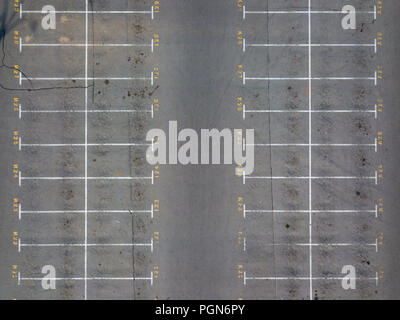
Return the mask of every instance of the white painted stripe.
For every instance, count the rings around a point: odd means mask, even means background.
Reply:
[[[313,268],[312,261],[313,261],[312,256],[312,207],[312,112],[311,114],[312,106],[312,64],[311,57],[312,59],[311,34],[311,0],[308,0],[308,54],[309,58],[308,69],[308,84],[309,88],[308,88],[309,120],[309,142],[308,140],[309,148],[309,186],[309,244],[309,275],[310,279],[309,284],[309,299],[312,300],[313,298],[312,268]]]
[[[246,275],[246,281],[249,280],[272,280],[276,281],[281,280],[300,280],[304,281],[317,280],[334,281],[339,280],[339,281],[343,280],[343,276],[341,277],[311,277],[313,278],[307,277],[257,277],[247,277]],[[356,277],[352,278],[348,277],[347,279],[353,279],[363,281],[363,280],[368,281],[375,281],[379,278],[375,277]]]
[[[86,180],[136,180],[143,180],[147,179],[151,181],[152,177],[88,177],[84,176],[86,177],[21,177],[21,180]]]
[[[88,112],[87,114],[88,106],[88,0],[85,0],[85,6],[86,4],[85,13],[85,178],[84,176],[85,183],[85,212],[84,216],[85,224],[84,237],[85,241],[84,246],[84,275],[85,279],[84,286],[84,297],[87,301],[87,281],[86,279],[88,275],[88,255],[87,251],[88,243],[88,212],[87,214],[88,206],[88,144]]]
[[[93,78],[89,77],[87,78],[75,77],[77,78],[71,77],[47,77],[27,78],[23,77],[22,79],[21,77],[21,81],[27,80],[28,81],[61,81],[74,80],[79,81],[94,80],[98,80],[123,81],[128,80],[126,81],[135,80],[144,80],[151,81],[152,79],[153,78],[141,77],[97,77]]]
[[[350,110],[352,109],[344,110],[310,110],[312,111],[306,110],[301,110],[297,109],[289,110],[271,110],[259,109],[247,110],[247,109],[242,112],[247,113],[309,113],[307,112],[316,113],[372,113],[376,114],[376,109],[372,110],[364,110],[356,109]]]
[[[20,45],[22,46],[20,47],[86,47],[86,45],[87,44],[75,43],[25,43]],[[108,44],[96,43],[98,44],[88,44],[87,46],[90,47],[148,47],[152,48],[152,43],[148,44],[136,44],[130,43],[110,44],[112,43]]]
[[[75,213],[84,213],[87,211],[83,210],[21,210],[20,213],[23,214],[52,214],[52,213],[57,214],[64,213],[62,214]],[[148,213],[152,214],[152,210],[87,210],[88,213]]]
[[[142,112],[145,113],[152,113],[152,110],[122,109],[114,109],[116,110],[111,109],[107,109],[101,110],[102,109],[94,110],[96,109],[90,110],[75,110],[71,109],[69,110],[22,110],[21,113],[73,113],[83,113],[87,112],[90,113],[138,113]]]
[[[344,179],[351,179],[349,180],[356,179],[370,179],[374,180],[377,178],[374,176],[310,176],[312,177],[306,176],[247,176],[246,179],[272,179],[276,180],[283,179],[339,179],[337,180]]]
[[[375,77],[310,77],[312,78],[304,77],[245,77],[243,80],[245,85],[245,80],[272,81],[286,81],[290,80],[297,81],[307,81],[311,80],[315,81],[316,80],[320,81],[327,80],[371,80],[375,82],[377,81]]]
[[[326,246],[339,247],[353,247],[351,246],[360,247],[364,246],[367,247],[376,247],[376,243],[372,243],[266,243],[268,244],[263,243],[263,246],[302,246],[307,247],[311,246],[320,247]]]
[[[311,211],[309,210],[275,210],[255,209],[247,209],[243,212],[245,212],[247,217],[248,212],[249,213],[299,213],[308,213]],[[354,213],[371,213],[376,214],[376,210],[342,210],[338,209],[334,210],[332,209],[328,209],[326,210],[312,210],[312,213],[347,213],[345,214]]]
[[[84,247],[86,251],[88,246],[89,247],[122,247],[143,246],[147,246],[152,247],[152,243],[127,243],[129,244],[123,243],[118,243],[114,244],[106,243],[102,244],[86,243],[51,243],[47,244],[41,243],[22,243],[21,242],[20,247]]]
[[[318,43],[310,44],[294,44],[285,43],[265,44],[259,43],[261,44],[246,44],[246,47],[303,47],[308,48],[309,46],[314,47],[373,47],[375,51],[376,44],[374,43],[371,44],[367,43],[361,44],[363,43],[347,43],[349,44],[343,43],[336,43],[338,44],[333,43],[317,44]]]
[[[120,210],[107,209],[99,210],[22,210],[21,202],[18,205],[18,212],[19,220],[23,219],[22,218],[22,214],[59,214],[96,214],[120,214],[118,213],[127,214],[150,214],[151,219],[155,218],[154,217],[154,213],[153,204],[151,204],[151,210],[132,210],[134,209]]]
[[[244,13],[249,14],[342,14],[342,10],[310,10],[312,11],[304,10],[268,10],[266,11],[247,11]],[[357,11],[356,9],[356,13],[361,14],[373,14],[376,12],[372,11],[361,11],[363,10]]]
[[[86,147],[96,147],[100,146],[107,147],[122,147],[141,146],[149,146],[152,144],[146,143],[117,143],[97,143],[77,144],[27,144],[23,143],[25,144],[21,144],[21,147]]]
[[[376,144],[375,143],[367,144],[343,144],[325,143],[327,144],[315,143],[308,144],[302,143],[278,143],[266,144],[259,143],[255,144],[246,144],[250,146],[267,147],[310,147],[308,146],[317,147],[355,147],[353,146],[362,147],[371,147],[375,148]]]
[[[61,281],[81,281],[85,280],[90,281],[104,281],[125,280],[129,281],[138,280],[145,280],[152,281],[153,279],[151,276],[149,277],[64,277],[50,278],[46,278],[46,280]],[[43,281],[43,277],[19,277],[20,282],[21,281]]]
[[[87,10],[89,11],[75,10],[57,10],[52,12],[59,14],[150,14],[153,12],[151,11],[145,11],[125,10],[119,10],[121,11],[113,10],[97,10],[93,11]],[[23,13],[26,14],[42,14],[42,10],[24,10]]]

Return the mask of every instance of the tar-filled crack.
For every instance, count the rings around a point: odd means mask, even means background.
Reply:
[[[18,24],[16,20],[13,21],[17,13],[13,12],[8,22],[7,20],[8,6],[8,0],[3,1],[3,13],[0,18],[1,22],[0,31],[0,37],[2,53],[0,68],[1,69],[5,68],[13,71],[17,71],[28,80],[31,88],[10,88],[6,86],[0,82],[0,88],[7,91],[25,91],[29,92],[34,91],[39,91],[59,89],[67,89],[65,90],[74,89],[85,89],[93,86],[94,85],[84,86],[59,86],[45,87],[35,88],[32,82],[27,75],[23,70],[6,64],[6,56],[5,43],[7,32],[12,29]]]
[[[63,89],[67,90],[72,89],[85,89],[93,86],[93,84],[90,85],[86,87],[87,86],[62,86],[42,87],[36,88],[34,87],[32,82],[24,71],[21,69],[10,66],[5,63],[6,57],[5,44],[6,30],[4,29],[0,31],[1,37],[0,41],[2,41],[2,56],[1,60],[0,69],[5,68],[11,70],[15,70],[21,73],[21,75],[25,77],[28,81],[31,87],[29,88],[11,88],[7,87],[0,82],[0,88],[7,91],[28,91],[26,92],[39,91],[59,89]]]
[[[274,208],[273,185],[273,179],[270,179],[271,195],[272,222],[272,238],[273,245],[275,242],[275,231],[274,224],[275,226],[274,212]],[[271,130],[271,111],[268,115],[268,128],[269,144],[272,145]],[[267,102],[269,110],[271,110],[270,97],[270,83],[268,80],[267,85]],[[274,276],[277,277],[276,270],[276,257],[275,246],[273,246],[273,260]],[[270,152],[269,154],[270,170],[270,176],[273,177],[272,156],[272,148],[269,148]],[[269,17],[267,14],[267,31],[266,33],[267,37],[267,43],[269,43]],[[270,58],[269,51],[267,48],[267,66],[270,62]],[[277,280],[275,280],[275,300],[277,297]],[[269,7],[269,0],[267,0],[267,11]],[[267,77],[269,77],[269,67],[267,70]]]

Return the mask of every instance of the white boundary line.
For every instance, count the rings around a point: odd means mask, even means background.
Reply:
[[[342,14],[342,11],[336,10],[324,10],[326,11],[320,10],[322,11],[315,10],[308,12],[310,11],[304,10],[295,10],[291,11],[287,10],[286,11],[282,10],[280,11],[245,11],[245,14],[306,14],[310,13],[311,14]],[[356,13],[361,14],[375,14],[375,12],[373,11],[356,11]]]
[[[254,11],[247,11],[245,6],[243,6],[243,13],[242,18],[245,19],[247,14],[309,14],[307,15],[316,14],[343,14],[342,10],[270,10],[262,11],[264,10]],[[355,12],[358,14],[371,14],[374,16],[374,20],[376,20],[376,6],[374,6],[374,10],[370,11],[371,10],[356,10]]]
[[[309,88],[308,92],[309,114],[309,143],[309,177],[308,181],[309,185],[309,275],[310,279],[309,284],[309,300],[313,300],[313,295],[312,297],[313,290],[313,286],[312,279],[313,275],[312,256],[312,111],[312,70],[311,68],[312,64],[311,57],[312,59],[311,34],[311,0],[308,0],[308,54],[309,58],[308,73],[308,84]]]
[[[249,111],[244,103],[242,112],[243,114],[243,119],[246,119],[246,113],[306,113],[310,112],[309,110],[295,109],[291,110],[287,109],[284,110],[280,109],[271,110],[261,109],[250,109]],[[375,104],[374,109],[346,109],[338,110],[340,109],[326,110],[311,110],[312,113],[373,113],[375,117],[376,120],[377,118],[377,104],[376,106]]]
[[[20,181],[19,185],[21,186],[22,182],[22,180],[48,180],[52,181],[63,180],[61,181],[70,180],[84,180],[85,182],[85,188],[87,185],[87,181],[90,180],[151,180],[153,185],[154,183],[154,178],[153,176],[154,174],[152,170],[152,176],[150,177],[137,177],[139,176],[133,177],[129,176],[121,177],[88,177],[87,175],[78,177],[72,177],[74,176],[69,177],[65,176],[66,177],[22,177],[21,174],[21,170],[20,172],[19,181]],[[85,213],[87,210],[86,205],[85,207]]]
[[[85,44],[81,44],[55,43],[28,43],[24,44],[21,44],[22,47],[86,47],[86,45]],[[102,44],[98,43],[100,44],[88,44],[88,47],[152,47],[152,44]]]
[[[22,81],[67,81],[71,80],[78,81],[85,81],[85,83],[90,80],[93,81],[105,80],[116,81],[132,81],[136,80],[149,81],[151,82],[151,85],[153,85],[153,72],[152,72],[150,77],[86,77],[35,77],[31,77],[27,78],[23,77],[22,73],[20,73],[19,83],[22,84]]]
[[[330,43],[319,43],[321,44],[315,43],[311,44],[311,47],[371,47],[374,49],[374,53],[377,53],[377,42],[375,38],[374,43],[371,44],[367,43],[362,44],[362,43],[357,44],[355,43],[336,43],[338,44]],[[268,44],[259,43],[257,44],[247,44],[246,42],[246,38],[243,38],[243,52],[245,52],[247,47],[305,47],[305,48],[309,46],[308,44],[296,44],[286,43],[278,44],[280,43]]]
[[[147,246],[151,248],[151,251],[153,251],[153,242],[149,242],[151,243],[118,243],[114,244],[106,243],[98,243],[100,244],[94,243],[47,243],[20,243],[19,246],[20,248],[25,247],[84,247],[86,251],[88,246],[89,247],[123,247],[142,246],[146,247]]]
[[[330,214],[367,214],[371,213],[374,214],[375,218],[378,218],[378,207],[376,204],[374,209],[355,209],[351,210],[347,209],[335,209],[317,210],[313,209],[311,212],[314,214],[325,214],[323,213]],[[246,203],[243,206],[243,218],[245,219],[249,213],[260,214],[266,213],[271,214],[281,214],[285,213],[294,214],[309,213],[311,210],[282,210],[276,209],[272,210],[260,209],[246,209]]]
[[[374,81],[375,85],[377,85],[377,78],[376,71],[373,77],[247,77],[245,76],[245,72],[243,72],[243,85],[245,85],[247,80],[262,81],[310,81],[308,80],[317,81],[322,81],[326,80],[335,81],[344,80],[342,81],[359,80],[367,80]]]
[[[65,10],[58,10],[54,11],[51,11],[57,14],[86,14],[84,13],[93,14],[150,14],[153,12],[151,11],[123,11],[125,10],[119,11],[114,10],[106,11],[108,10],[102,11],[85,11],[73,10],[69,11]],[[38,10],[24,10],[23,13],[28,14],[43,14],[43,12]],[[21,10],[20,15],[22,12]]]
[[[85,151],[85,198],[85,211],[84,218],[85,222],[84,241],[85,241],[84,246],[85,250],[84,255],[84,274],[85,280],[84,284],[85,288],[84,296],[87,301],[87,286],[88,264],[88,254],[87,249],[88,245],[87,241],[88,225],[88,167],[88,111],[87,113],[88,107],[88,0],[85,0],[86,9],[85,10]]]
[[[247,176],[244,179],[245,175],[243,175],[243,184],[245,184],[245,180],[248,179],[264,179],[283,180],[288,180],[292,179],[303,180],[325,180],[323,179],[330,180],[360,180],[369,179],[374,180],[377,185],[377,178],[376,174],[373,176]]]
[[[83,213],[86,211],[84,210],[20,210],[21,214],[27,214],[25,213],[34,214],[41,214],[60,213]],[[109,209],[111,210],[104,209],[106,210],[89,210],[86,212],[91,213],[150,213],[150,214],[154,211],[150,210],[115,210]]]
[[[98,146],[107,147],[132,147],[134,146],[138,147],[143,146],[151,146],[151,143],[91,143],[79,144],[81,143],[73,144],[47,144],[43,143],[33,144],[29,144],[21,143],[19,148],[26,147],[86,147],[100,147]]]
[[[21,37],[20,38],[19,49],[22,54],[22,51],[23,47],[86,47],[86,44],[78,43],[23,43],[23,41]],[[154,41],[152,38],[150,44],[137,44],[129,43],[111,44],[113,43],[107,44],[102,43],[92,44],[88,44],[88,47],[150,47],[152,53],[153,51],[154,53]]]
[[[349,143],[346,144],[342,143],[343,144],[335,143],[324,143],[326,144],[318,143],[313,143],[309,144],[303,143],[272,143],[266,144],[262,143],[250,144],[245,144],[243,145],[257,147],[271,147],[269,148],[276,147],[310,147],[308,146],[315,147],[367,147],[374,148],[375,153],[376,152],[378,151],[378,142],[377,138],[375,138],[374,143],[367,144],[367,143],[363,144]]]
[[[154,217],[154,208],[153,204],[151,204],[151,208],[148,210],[141,210],[127,209],[115,210],[111,209],[107,210],[108,209],[98,210],[22,210],[22,204],[18,202],[18,216],[20,221],[22,218],[22,214],[79,214],[83,213],[94,214],[103,214],[101,213],[116,214],[121,213],[128,214],[126,213],[133,214],[131,213],[138,214],[145,213],[150,214],[151,219],[155,218]]]
[[[128,109],[103,109],[105,110],[97,109],[87,110],[88,113],[150,113],[153,119],[153,113],[154,113],[153,109],[148,110]],[[20,110],[20,114],[19,117],[21,120],[23,112],[24,113],[34,113],[38,114],[42,113],[46,114],[59,113],[84,113],[87,111],[83,110],[75,110],[71,109],[69,110]]]
[[[311,278],[307,276],[308,277],[258,277],[252,276],[254,277],[248,277],[246,271],[244,271],[243,282],[245,286],[247,284],[247,280],[271,280],[275,281],[280,280],[291,280],[312,281],[339,281],[343,280],[343,276],[341,277],[313,277]],[[350,278],[352,279],[362,281],[375,281],[377,287],[378,285],[378,274],[377,271],[375,277],[360,277]]]
[[[314,243],[264,243],[261,245],[270,247],[277,246],[285,246],[289,247],[292,246],[307,247],[311,246],[316,247],[325,247],[323,246],[330,247],[373,247],[376,253],[377,251],[378,253],[378,248],[377,239],[375,239],[373,243]]]
[[[64,277],[50,278],[46,278],[46,280],[61,281],[114,281],[118,280],[125,281],[134,281],[141,280],[150,281],[152,286],[153,284],[153,273],[152,271],[150,277]],[[21,277],[20,273],[18,273],[18,285],[20,285],[21,281],[43,281],[43,277]]]
[[[150,14],[153,21],[154,17],[154,8],[152,5],[150,11],[132,10],[119,10],[121,11],[113,10],[98,10],[94,11],[84,10],[86,11],[78,10],[74,10],[54,11],[54,13],[59,14]],[[23,13],[28,14],[43,14],[42,10],[23,10],[22,3],[20,3],[19,9],[19,13],[20,19],[22,19]]]
[[[309,144],[303,143],[270,143],[266,144],[260,143],[257,143],[253,144],[246,144],[246,146],[263,147],[306,147],[310,146],[315,147],[351,147],[356,146],[367,147],[371,147],[375,148],[376,147],[376,143],[366,144],[357,144],[351,143],[347,144],[329,143],[323,143],[325,144],[319,143],[313,143]]]

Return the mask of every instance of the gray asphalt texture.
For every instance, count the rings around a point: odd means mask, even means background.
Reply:
[[[24,13],[22,20],[9,1],[2,1],[2,43],[0,142],[0,215],[0,299],[343,299],[400,299],[399,267],[398,168],[398,125],[399,21],[400,3],[386,0],[375,21],[372,13],[357,13],[357,30],[342,30],[342,14],[312,13],[311,43],[372,44],[380,31],[384,39],[375,52],[373,47],[312,47],[311,66],[313,77],[355,77],[351,80],[312,80],[311,103],[313,111],[342,110],[372,110],[383,101],[376,119],[373,112],[312,112],[311,135],[313,145],[311,166],[313,177],[353,177],[349,179],[313,179],[312,184],[312,245],[310,250],[309,180],[292,178],[309,176],[309,112],[275,112],[308,110],[310,87],[305,80],[242,80],[237,70],[240,64],[248,77],[276,78],[309,77],[308,47],[247,47],[244,53],[237,37],[240,29],[248,44],[309,44],[308,14],[247,14],[244,21],[238,2],[231,0],[171,0],[162,2],[152,21],[149,14],[88,14],[88,43],[149,43],[156,33],[161,43],[151,52],[149,47],[89,47],[87,68],[89,78],[150,77],[151,71],[156,75],[153,86],[149,80],[89,80],[87,90],[82,80],[24,80],[20,87],[14,65],[28,78],[49,77],[83,78],[85,74],[85,47],[19,47],[19,36],[24,43],[85,43],[85,14],[57,14],[57,30],[46,31],[41,28],[41,14]],[[86,89],[88,93],[88,110],[140,109],[137,113],[88,112],[87,137],[90,144],[119,143],[145,143],[146,132],[153,128],[168,129],[168,121],[178,121],[178,129],[255,129],[255,148],[255,169],[244,185],[233,165],[149,165],[145,158],[146,146],[88,146],[88,177],[148,177],[155,171],[154,185],[150,180],[88,180],[86,228],[84,180],[22,180],[19,188],[17,171],[24,177],[85,177],[85,148],[81,146],[28,146],[24,144],[81,144],[85,142],[85,113],[23,113],[20,120],[18,105],[24,110],[84,110]],[[249,0],[244,3],[247,11],[284,10],[308,11],[308,0]],[[89,1],[89,10],[150,10],[154,2],[143,0]],[[311,0],[313,11],[340,10],[349,3],[360,11],[374,11],[374,1]],[[58,10],[85,10],[85,0],[23,1],[23,10],[39,10],[50,3]],[[56,272],[56,290],[43,290],[40,279],[44,265],[54,265]],[[344,290],[341,285],[342,269],[346,264],[356,267],[356,290]],[[246,110],[266,110],[270,113],[243,113],[237,103],[239,96],[246,105]],[[358,79],[373,77],[376,70],[383,70],[382,80]],[[376,152],[373,145],[380,131],[383,139]],[[85,231],[89,245],[85,264],[85,246],[70,246],[85,243]],[[68,246],[28,246],[31,244],[63,244]],[[306,144],[294,146],[274,146],[270,144]],[[379,176],[377,186],[372,178],[377,170]],[[154,119],[148,111],[154,104]],[[349,146],[332,146],[327,144],[353,144]]]

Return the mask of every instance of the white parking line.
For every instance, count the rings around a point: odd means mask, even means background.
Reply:
[[[35,148],[40,147],[135,147],[146,146],[150,146],[153,144],[149,143],[96,143],[78,144],[80,143],[72,144],[43,144],[45,143],[39,144],[28,144],[22,143],[20,144],[21,148],[27,147],[31,147]]]
[[[87,114],[88,106],[88,7],[88,0],[85,0],[85,144],[84,148],[85,156],[85,175],[84,179],[85,189],[85,196],[84,194],[85,202],[85,212],[84,217],[85,223],[84,236],[85,242],[84,249],[84,275],[87,279],[88,271],[88,255],[87,251],[88,233],[88,212],[87,214],[88,206],[88,144],[88,112]],[[87,283],[86,279],[84,283],[85,287],[85,300],[87,300]]]
[[[154,281],[153,273],[152,271],[150,277],[64,277],[50,278],[46,278],[46,280],[61,281],[117,281],[136,281],[140,280],[149,281],[151,282],[151,285],[153,285],[153,279]],[[43,277],[22,277],[19,272],[18,275],[18,284],[19,286],[21,281],[43,281]]]
[[[377,178],[377,171],[375,175],[376,176],[246,176],[244,173],[242,177],[243,183],[244,184],[246,184],[246,180],[251,179],[256,179],[277,180],[310,180],[308,179],[315,180],[374,180],[376,185],[378,181]]]
[[[20,243],[19,247],[74,247],[107,247],[123,247],[142,246],[146,247],[147,246],[151,248],[151,251],[153,251],[152,246],[153,248],[153,243],[118,243],[114,244],[110,243],[97,243],[99,244],[93,243],[51,243],[47,244],[41,243]]]
[[[27,214],[80,214],[84,213],[93,214],[105,214],[103,213],[112,214],[116,214],[120,213],[127,214],[140,214],[145,213],[150,215],[151,219],[153,219],[154,215],[154,211],[153,204],[151,204],[151,209],[147,210],[136,210],[132,209],[118,210],[107,209],[99,210],[22,210],[22,206],[20,202],[19,204],[19,208],[18,212],[19,220],[23,219],[22,218],[22,215]]]
[[[75,10],[54,10],[56,11],[51,11],[57,14],[85,14],[86,12],[89,14],[150,14],[153,12],[151,11],[131,11],[125,10],[127,11],[107,10],[97,10],[93,11]],[[21,10],[21,13],[28,14],[42,14],[44,13],[40,10]]]
[[[83,10],[57,10],[53,13],[60,14],[114,14],[149,14],[151,17],[151,19],[154,19],[154,8],[152,5],[150,11],[142,10]],[[22,19],[24,13],[25,14],[43,14],[43,10],[23,10],[23,7],[21,2],[20,4],[19,11],[20,15],[20,19]]]
[[[317,210],[315,209],[311,210],[311,214],[370,214],[374,214],[376,219],[378,216],[378,207],[376,204],[374,209],[350,209],[352,210],[346,209],[325,209]],[[285,209],[281,210],[277,209],[269,209],[271,210],[263,209],[246,209],[246,203],[243,206],[243,218],[246,218],[249,213],[260,214],[266,213],[269,214],[282,214],[286,213],[293,214],[309,213],[310,211],[305,209],[301,210],[296,209],[294,210]]]
[[[261,143],[258,143],[254,144],[246,144],[246,146],[265,147],[306,147],[310,146],[315,147],[371,147],[375,148],[376,144],[375,143],[367,144],[345,144],[325,143],[314,143],[310,144],[302,143],[271,143],[265,144]]]
[[[85,176],[75,177],[23,177],[21,171],[19,173],[19,185],[21,188],[22,184],[22,180],[31,180],[58,181],[79,180],[83,180],[86,182],[89,180],[143,180],[150,180],[152,185],[153,183],[154,185],[154,173],[152,170],[152,175],[149,177],[135,177],[131,176],[123,177],[89,177]],[[85,207],[85,213],[87,210],[86,205]]]
[[[314,281],[320,281],[318,280],[327,281],[342,281],[344,277],[343,276],[329,277],[296,277],[283,277],[269,276],[271,277],[265,276],[266,277],[256,276],[249,277],[248,278],[246,270],[244,273],[243,281],[244,279],[244,285],[248,284],[247,283],[247,280],[274,280],[272,281],[289,280],[310,281],[310,280]],[[345,278],[348,279],[352,279],[362,281],[375,281],[376,285],[378,285],[378,274],[376,271],[375,277],[361,277]]]
[[[372,77],[246,77],[246,73],[244,71],[243,74],[243,85],[245,85],[247,81],[251,80],[256,81],[311,81],[309,80],[316,81],[346,81],[363,80],[374,81],[375,85],[377,85],[377,78],[376,71],[374,76]]]
[[[151,177],[86,177],[36,177],[21,177],[21,180],[86,180],[84,179],[91,180],[140,180],[151,179]]]
[[[21,43],[22,48],[23,47],[86,47],[86,45],[85,44],[81,44],[75,43],[77,44],[71,43]],[[150,47],[153,45],[149,44],[128,44],[130,43],[122,44],[102,44],[98,43],[100,44],[88,44],[88,47]]]
[[[312,108],[312,62],[311,33],[311,0],[308,0],[308,108],[309,111],[308,116],[308,131],[309,137],[308,141],[309,147],[308,145],[309,172],[308,176],[309,194],[309,233],[309,275],[310,279],[309,284],[309,300],[312,300],[313,288],[312,278],[313,276],[313,268],[312,261],[313,263],[312,248],[312,240],[313,224],[312,217],[313,219],[312,210],[312,178],[313,180],[312,173],[312,112],[311,114]]]
[[[266,11],[248,11],[244,10],[245,14],[296,14],[309,14],[307,13],[316,14],[340,14],[344,13],[340,10],[323,10],[317,11],[319,10],[313,10],[310,12],[306,10],[282,10],[278,11],[274,10]],[[356,13],[361,14],[373,14],[376,12],[372,11],[356,11]]]
[[[260,147],[268,147],[272,148],[279,147],[329,147],[368,147],[373,148],[376,153],[378,150],[378,143],[376,138],[374,143],[367,144],[367,143],[363,144],[349,143],[345,144],[333,143],[313,143],[309,144],[303,143],[271,143],[265,144],[261,143],[253,144],[243,144],[247,146]]]
[[[273,246],[286,246],[288,247],[292,246],[307,247],[311,246],[316,247],[368,247],[373,247],[376,252],[378,252],[378,247],[377,240],[374,241],[376,242],[370,243],[314,243],[316,242],[310,243],[264,243],[261,245],[270,247]]]
[[[21,214],[54,214],[67,213],[65,214],[72,213],[83,213],[86,211],[84,210],[20,210]],[[87,210],[88,213],[148,213],[152,214],[152,210],[113,210],[109,209],[111,210]]]
[[[47,114],[68,113],[122,113],[149,113],[151,114],[151,118],[154,118],[154,108],[152,104],[151,109],[147,110],[133,109],[102,109],[80,110],[76,109],[56,110],[34,110],[30,109],[26,110],[24,108],[24,111],[20,105],[19,109],[19,119],[22,119],[22,114],[26,113],[43,114]]]
[[[22,37],[21,39],[20,37],[19,49],[20,47],[20,52],[22,52],[23,47],[81,47],[85,48],[87,44],[77,43],[23,43]],[[90,47],[150,47],[150,51],[154,53],[154,40],[152,39],[150,44],[145,44],[123,43],[112,43],[108,44],[104,43],[88,44],[87,46]]]
[[[244,103],[242,109],[243,117],[243,119],[246,119],[246,113],[310,113],[308,112],[315,113],[370,113],[374,114],[376,120],[377,118],[378,109],[377,111],[377,105],[375,105],[374,109],[342,109],[318,110],[312,109],[314,110],[310,110],[292,109],[294,110],[286,109],[285,110],[275,109],[276,110],[271,109],[265,110],[267,109],[247,109],[246,105]]]
[[[316,14],[343,14],[342,10],[266,10],[250,11],[246,10],[246,6],[243,6],[243,13],[242,18],[245,19],[247,14],[309,14],[307,15]],[[355,13],[360,14],[369,14],[373,15],[375,21],[377,17],[377,12],[376,7],[375,5],[373,10],[356,10]]]
[[[137,80],[150,81],[153,85],[153,77],[152,72],[151,77],[87,77],[89,78],[83,77],[35,77],[37,78],[31,77],[27,78],[22,76],[22,74],[20,74],[20,83],[22,83],[22,81],[84,81],[88,80],[93,81],[103,80],[116,81],[132,81]]]
[[[374,42],[375,43],[363,43],[365,44],[359,43],[325,43],[326,44],[320,43],[321,44],[315,43],[310,44],[302,43],[297,44],[293,43],[283,43],[281,44],[277,43],[271,44],[273,43],[268,43],[250,44],[246,43],[246,39],[244,37],[243,40],[243,52],[245,52],[247,47],[301,47],[308,48],[309,46],[314,47],[370,47],[374,49],[374,53],[378,52],[377,51],[377,43],[376,38]]]

